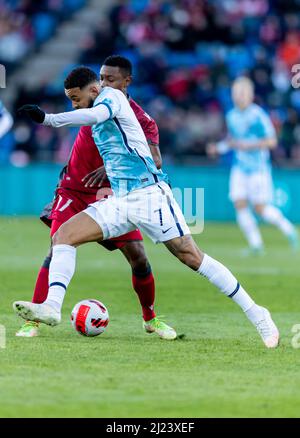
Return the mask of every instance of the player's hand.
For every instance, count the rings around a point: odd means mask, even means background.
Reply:
[[[19,108],[18,111],[19,114],[25,114],[33,121],[40,124],[44,122],[45,117],[45,113],[38,105],[30,104],[26,104]]]
[[[212,158],[216,158],[218,155],[217,145],[214,143],[208,143],[206,147],[206,152],[208,156]]]
[[[86,175],[81,181],[85,183],[85,187],[100,187],[107,178],[107,176],[106,171],[104,166],[102,166]]]

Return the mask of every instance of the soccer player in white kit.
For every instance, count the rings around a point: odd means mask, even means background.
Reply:
[[[50,325],[60,324],[61,318],[61,309],[66,290],[75,271],[76,248],[83,243],[116,237],[137,228],[144,232],[155,242],[161,242],[183,263],[218,287],[220,291],[235,302],[242,310],[258,331],[266,347],[273,348],[279,344],[279,332],[270,315],[268,310],[256,304],[230,271],[222,264],[201,251],[192,238],[184,217],[167,183],[168,179],[167,175],[156,168],[143,132],[123,92],[106,86],[95,99],[93,108],[77,110],[59,114],[46,114],[36,105],[27,105],[22,109],[36,122],[55,127],[91,125],[95,142],[104,161],[106,171],[115,195],[93,204],[63,224],[53,237],[53,254],[49,274],[49,291],[47,299],[43,304],[34,304],[30,302],[18,301],[13,304],[14,310],[25,319],[38,321]]]
[[[298,245],[298,237],[296,229],[288,219],[284,217],[281,211],[272,204],[273,185],[271,171],[270,150],[276,147],[277,143],[275,130],[269,117],[263,109],[253,102],[254,96],[254,87],[252,81],[245,77],[240,77],[234,81],[232,88],[232,98],[235,106],[226,116],[226,122],[229,136],[228,140],[214,144],[208,145],[208,153],[212,155],[226,152],[231,148],[234,152],[233,163],[230,174],[229,189],[229,197],[235,207],[237,221],[249,244],[251,253],[263,253],[263,241],[254,215],[251,210],[251,206],[264,221],[277,227],[288,239],[292,247],[296,249]]]

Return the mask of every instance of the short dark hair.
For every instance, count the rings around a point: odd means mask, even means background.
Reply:
[[[85,66],[80,66],[75,68],[69,73],[64,82],[64,87],[66,90],[78,87],[81,89],[90,84],[99,80],[97,74],[91,69]]]
[[[130,61],[125,57],[118,55],[113,55],[108,57],[104,60],[103,65],[106,66],[119,67],[125,74],[126,75],[132,75],[132,65]]]

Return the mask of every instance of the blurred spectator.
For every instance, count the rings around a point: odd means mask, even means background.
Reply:
[[[0,100],[0,164],[5,164],[9,162],[9,157],[12,147],[11,136],[9,133],[13,125],[13,119],[10,113],[6,109]]]
[[[82,6],[86,0],[41,0],[37,1],[33,0],[0,0],[0,62],[6,65],[7,69],[12,69],[18,62],[22,60],[29,51],[37,47],[48,39],[54,34],[57,24],[65,19],[70,17],[73,11]]]
[[[118,0],[113,5],[106,19],[101,20],[96,31],[85,39],[79,61],[98,69],[105,57],[112,53],[119,53],[130,58],[134,67],[134,84],[129,91],[159,123],[161,147],[167,161],[181,160],[188,155],[204,156],[206,142],[222,138],[224,127],[224,113],[231,109],[230,84],[235,77],[242,74],[250,76],[255,81],[257,102],[269,111],[278,133],[279,147],[273,155],[277,163],[291,163],[300,164],[300,90],[291,88],[291,67],[295,64],[300,64],[300,0]],[[69,8],[82,0],[0,1],[0,63],[3,56],[10,57],[10,63],[15,66],[26,52],[52,35],[56,23],[68,16]],[[44,129],[35,129],[25,133],[24,123],[19,120],[15,127],[16,149],[26,151],[32,160],[53,161],[65,161],[74,135],[69,129],[55,132]],[[62,91],[57,86],[57,78],[53,78],[53,83],[36,92],[36,96],[24,94],[21,89],[16,106],[33,100],[46,106],[47,102],[54,111],[69,109],[62,97]],[[4,43],[1,38],[8,38],[11,43]],[[15,9],[7,5],[15,4]]]

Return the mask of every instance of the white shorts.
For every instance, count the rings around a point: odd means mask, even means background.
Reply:
[[[189,234],[190,232],[182,212],[176,201],[170,188],[166,183],[161,182],[156,184],[140,189],[131,192],[125,196],[121,197],[112,196],[94,203],[89,206],[84,212],[97,222],[103,232],[104,240],[120,236],[138,228],[152,239],[155,243],[167,241],[174,238]]]
[[[239,168],[233,167],[230,174],[229,189],[229,197],[232,202],[235,202],[241,200],[246,200],[250,202],[254,205],[260,204],[264,204],[272,202],[273,192],[273,188],[272,179],[270,171],[265,171],[249,174],[242,172]]]

